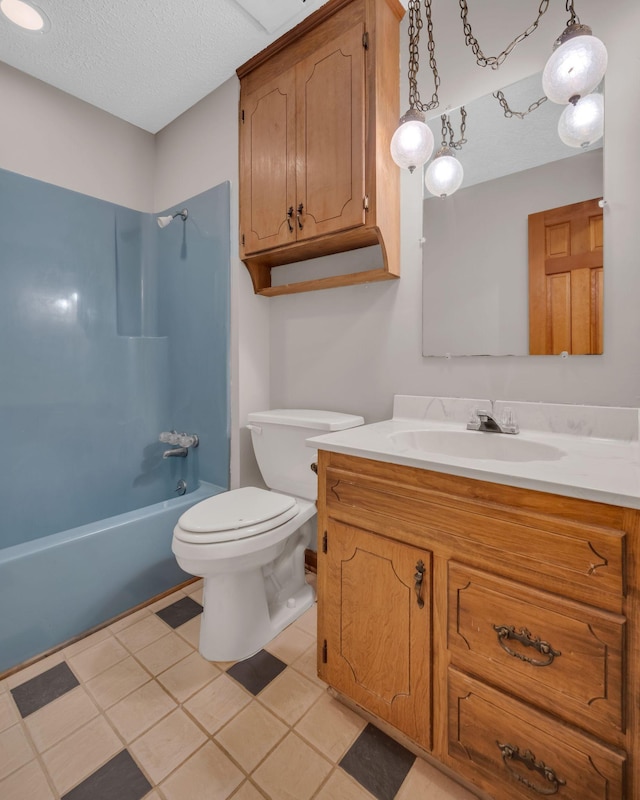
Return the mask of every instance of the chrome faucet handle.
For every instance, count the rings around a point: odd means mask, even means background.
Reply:
[[[503,409],[500,427],[503,433],[514,434],[519,433],[519,428],[514,411],[511,407],[506,407]]]
[[[479,431],[481,423],[478,414],[478,410],[475,406],[470,412],[466,428],[468,430],[472,430]]]

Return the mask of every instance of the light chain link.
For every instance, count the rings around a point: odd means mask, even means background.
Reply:
[[[461,149],[463,145],[467,143],[465,136],[466,130],[466,121],[467,113],[465,107],[461,105],[460,110],[461,116],[460,139],[454,142],[454,132],[449,115],[441,115],[441,119],[442,125],[441,129],[442,139],[442,147],[448,147],[457,150]],[[447,133],[449,136],[449,140],[447,143]]]
[[[517,118],[522,119],[542,105],[548,98],[544,96],[529,105],[527,111],[521,112],[512,110],[509,106],[504,94],[500,89],[492,94],[499,102],[503,109],[504,116],[508,118],[516,117]]]
[[[484,67],[491,66],[492,69],[497,69],[506,59],[516,46],[530,36],[537,28],[542,17],[548,9],[551,0],[541,0],[538,11],[538,15],[534,22],[521,34],[517,37],[497,56],[485,56],[480,47],[477,39],[473,34],[471,25],[468,18],[469,11],[468,7],[467,0],[459,0],[465,40],[465,44],[471,48],[476,58],[476,62],[479,66]],[[574,14],[573,9],[573,0],[566,0],[567,6],[567,10]]]
[[[416,109],[422,112],[434,109],[439,105],[438,93],[440,82],[435,55],[435,42],[433,34],[432,7],[432,0],[424,0],[426,12],[428,39],[429,63],[434,79],[434,90],[431,101],[427,103],[421,102],[417,82],[417,78],[419,67],[419,47],[420,33],[423,27],[421,12],[421,0],[409,0],[409,26],[408,30],[409,40],[409,66],[408,70],[409,86],[409,105],[411,109]]]

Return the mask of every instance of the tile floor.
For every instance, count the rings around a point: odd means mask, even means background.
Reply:
[[[236,663],[209,663],[197,653],[202,590],[198,581],[84,639],[0,681],[0,799],[11,800],[305,800],[474,800],[470,794],[332,698],[316,675],[315,606],[250,660]]]

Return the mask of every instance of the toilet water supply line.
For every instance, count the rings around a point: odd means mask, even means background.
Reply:
[[[167,450],[163,452],[163,459],[171,457],[180,457],[185,458],[188,454],[189,448],[196,448],[199,444],[199,437],[195,434],[179,433],[174,430],[160,433],[159,437],[159,441],[174,446],[173,449]]]

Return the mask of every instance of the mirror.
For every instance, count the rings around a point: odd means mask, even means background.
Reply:
[[[523,119],[505,117],[499,101],[491,94],[467,104],[466,144],[456,154],[465,169],[463,185],[455,194],[441,200],[426,193],[423,205],[423,356],[502,355],[529,355],[529,335],[528,215],[603,196],[602,139],[585,149],[569,148],[558,137],[557,124],[564,107],[547,101]],[[503,89],[510,108],[522,112],[543,95],[540,73]],[[448,111],[455,135],[459,139],[460,114]],[[437,143],[442,137],[439,117],[429,121]]]

